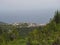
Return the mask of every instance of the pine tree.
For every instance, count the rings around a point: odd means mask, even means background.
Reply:
[[[53,19],[56,23],[56,24],[60,23],[60,13],[57,11],[55,14],[54,19]]]

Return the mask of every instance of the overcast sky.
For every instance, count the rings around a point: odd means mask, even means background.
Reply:
[[[45,9],[49,8],[48,9],[52,8],[56,9],[60,8],[60,0],[0,0],[0,10],[10,10],[8,11],[13,10],[34,10]]]
[[[14,19],[19,21],[17,18],[19,17],[19,20],[21,16],[24,17],[23,20],[24,20],[24,18],[26,19],[28,19],[27,17],[29,17],[30,20],[32,20],[30,19],[31,18],[30,14],[32,15],[32,19],[38,20],[39,18],[38,18],[39,16],[42,17],[42,15],[44,16],[47,16],[48,12],[49,14],[51,13],[51,14],[53,14],[53,10],[57,10],[57,9],[60,9],[60,0],[0,0],[0,21],[7,21],[7,22],[10,22],[10,18],[12,18],[13,19],[14,16],[15,16],[15,18]],[[43,12],[41,15],[41,10]],[[34,12],[34,11],[37,11],[37,12]],[[7,18],[7,17],[10,17],[10,18]],[[13,20],[11,20],[11,23]],[[18,14],[17,12],[19,12]],[[29,13],[27,14],[27,12]],[[35,16],[34,18],[33,16]],[[36,16],[38,17],[36,18]],[[9,12],[9,15],[8,12]],[[46,15],[43,15],[46,14]],[[45,12],[44,11],[45,10]],[[38,12],[40,12],[38,13]],[[51,12],[49,13],[49,12]],[[1,13],[3,13],[1,14]],[[15,13],[13,14],[13,13]],[[43,13],[45,13],[43,14]],[[16,17],[16,16],[18,16]],[[7,20],[7,19],[9,19]],[[49,10],[50,10],[50,11]],[[51,10],[52,10],[52,11]],[[46,11],[47,11],[47,12]],[[26,13],[25,12],[26,12]],[[29,12],[30,12],[30,13]],[[46,12],[46,13],[45,12]],[[7,14],[6,14],[7,13]],[[21,14],[22,13],[22,14]],[[23,13],[24,13],[24,14]],[[5,16],[4,16],[5,15]],[[22,15],[23,15],[23,16]],[[27,16],[26,16],[27,15]],[[26,17],[25,17],[26,16]],[[46,18],[46,17],[45,18]],[[27,21],[28,21],[28,20]],[[43,22],[43,21],[42,22]]]

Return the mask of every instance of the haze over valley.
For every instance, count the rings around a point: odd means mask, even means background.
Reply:
[[[54,16],[55,10],[37,10],[33,11],[35,10],[31,10],[29,11],[13,11],[15,12],[12,11],[8,12],[10,11],[4,12],[0,12],[0,21],[8,23],[21,22],[36,23],[44,24],[49,22],[50,18],[52,18]]]
[[[60,10],[60,5],[58,4],[60,4],[59,0],[44,0],[46,1],[42,0],[28,0],[30,1],[26,0],[0,0],[0,21],[9,23],[20,22],[29,22],[33,23],[31,22],[35,23],[39,23],[44,24],[48,22],[49,22],[50,18],[52,18],[53,17],[56,10]]]

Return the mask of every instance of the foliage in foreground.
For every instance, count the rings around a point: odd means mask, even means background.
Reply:
[[[41,27],[38,27],[38,28],[34,28],[34,30],[32,31],[29,30],[29,32],[27,31],[25,32],[24,30],[26,29],[26,27],[23,29],[24,32],[22,34],[24,33],[26,36],[23,36],[24,38],[21,38],[20,31],[22,31],[22,30],[19,31],[18,29],[16,29],[16,27],[13,26],[11,27],[10,25],[9,27],[7,26],[8,28],[6,28],[6,26],[5,27],[4,26],[0,26],[0,45],[60,45],[60,13],[58,11],[55,14],[54,18],[47,24],[45,26],[42,26],[42,28]],[[10,30],[7,30],[10,29]],[[12,30],[12,29],[14,29]],[[3,27],[3,28],[2,27]],[[6,28],[6,29],[5,28]],[[26,33],[26,34],[25,34]],[[28,35],[27,35],[28,34]]]

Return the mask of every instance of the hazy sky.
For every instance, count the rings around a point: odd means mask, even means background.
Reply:
[[[40,21],[42,23],[43,22],[44,23],[45,20],[44,20],[44,18],[46,18],[47,15],[50,18],[55,10],[60,9],[60,0],[0,0],[0,21],[5,21],[5,22],[15,22],[16,21],[17,22],[17,19],[18,21],[22,21],[23,20],[23,21],[27,21],[28,22],[28,21],[36,22],[37,20],[39,21],[38,19],[40,19],[41,21]],[[40,15],[41,19],[39,18]],[[36,21],[34,21],[34,18]],[[13,19],[12,21],[11,19]],[[29,18],[32,18],[32,19]],[[51,14],[51,16],[50,15]],[[34,16],[36,16],[34,17]],[[47,19],[48,20],[48,18]],[[19,19],[21,19],[19,20]],[[42,11],[42,12],[41,11]],[[45,13],[46,12],[46,13]],[[49,14],[48,14],[49,13]],[[30,16],[31,15],[31,16]],[[45,17],[44,17],[45,16]],[[50,17],[49,16],[50,16]],[[8,18],[9,17],[9,18]],[[22,17],[22,18],[21,17]],[[43,19],[42,19],[43,18]],[[25,19],[26,19],[26,20]],[[33,20],[32,19],[33,19]],[[47,22],[47,21],[46,22]]]
[[[60,7],[60,1],[58,0],[0,0],[0,10],[9,10],[7,11],[14,10],[12,11],[16,10],[14,11],[19,10],[34,10],[45,9],[49,8],[48,9],[52,8],[56,8],[55,9]]]

